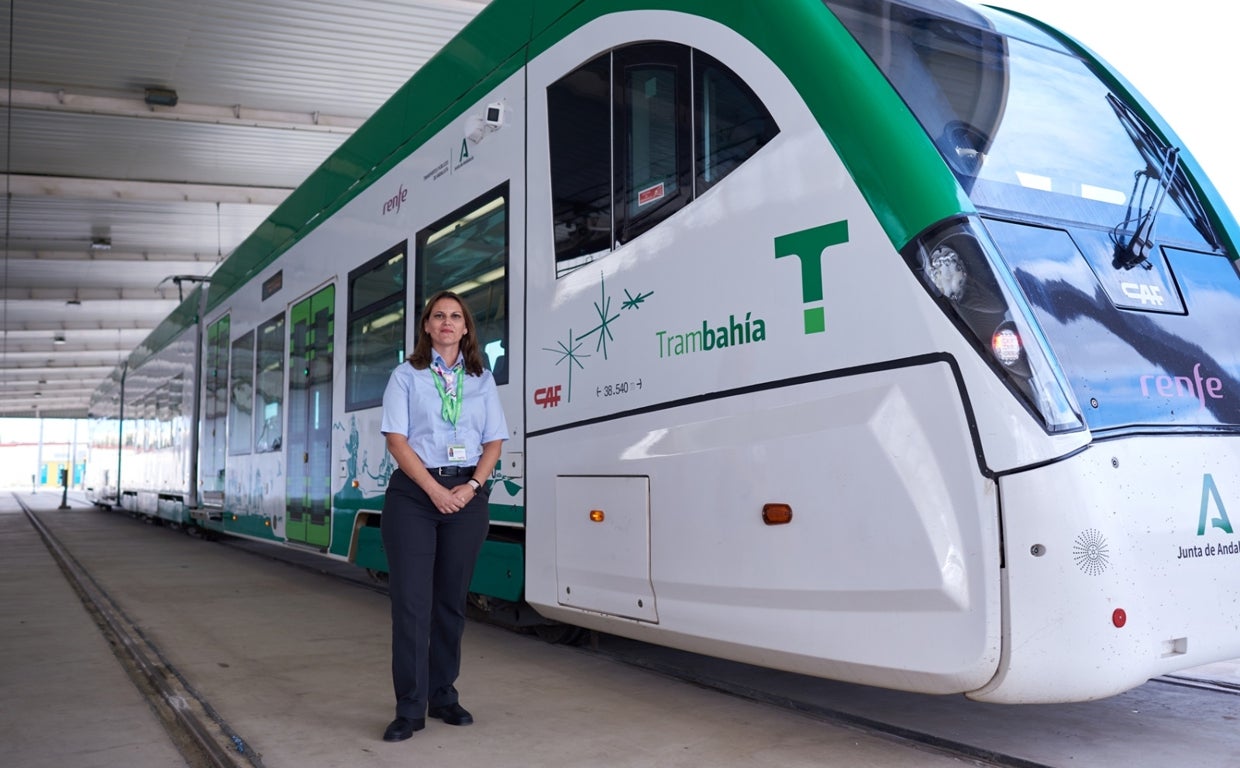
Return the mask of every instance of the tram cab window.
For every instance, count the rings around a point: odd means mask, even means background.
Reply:
[[[696,194],[701,194],[724,178],[775,137],[779,130],[769,112],[745,82],[714,58],[699,51],[694,51],[695,84],[696,168]]]
[[[611,111],[610,54],[589,63],[552,85],[548,90],[550,158],[554,201],[553,214],[557,261],[569,264],[588,263],[596,253],[605,253],[610,249],[612,228],[611,199],[611,154],[610,135]]]
[[[427,298],[441,290],[449,290],[459,295],[468,307],[474,319],[476,336],[485,366],[491,370],[497,384],[508,384],[508,329],[507,306],[508,290],[507,269],[508,255],[507,184],[503,184],[417,234],[417,278],[415,284],[417,316]]]
[[[657,224],[685,205],[690,199],[689,49],[683,46],[650,44],[633,46],[614,53],[613,68],[616,81],[614,92],[619,124],[615,135],[618,175],[615,199],[623,202],[617,212],[616,245],[628,242]]]
[[[389,373],[405,359],[407,240],[391,248],[350,273],[348,285],[348,329],[346,353],[346,411],[380,405]]]
[[[620,48],[597,57],[548,87],[548,131],[557,278],[597,259],[662,222],[733,171],[779,133],[778,126],[750,88],[717,59],[686,46],[670,43],[643,43]]]

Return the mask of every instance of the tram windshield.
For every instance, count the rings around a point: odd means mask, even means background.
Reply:
[[[978,210],[987,233],[1021,289],[1092,430],[1240,429],[1240,347],[1234,343],[1234,319],[1240,311],[1240,279],[1179,161],[1179,148],[1168,146],[1132,105],[1057,40],[1021,19],[993,10],[946,0],[824,0],[905,100]]]

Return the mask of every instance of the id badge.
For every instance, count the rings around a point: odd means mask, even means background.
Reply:
[[[462,444],[457,444],[448,446],[448,462],[463,463],[467,460],[467,455],[466,446]]]

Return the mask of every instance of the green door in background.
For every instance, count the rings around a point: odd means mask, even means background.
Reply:
[[[331,434],[334,303],[334,286],[329,286],[293,306],[290,315],[288,376],[289,380],[287,463],[287,510],[286,539],[326,549],[330,543],[331,491]]]

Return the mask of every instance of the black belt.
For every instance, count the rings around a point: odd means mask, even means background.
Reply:
[[[477,466],[454,466],[427,468],[430,474],[444,477],[469,475],[472,476]]]

